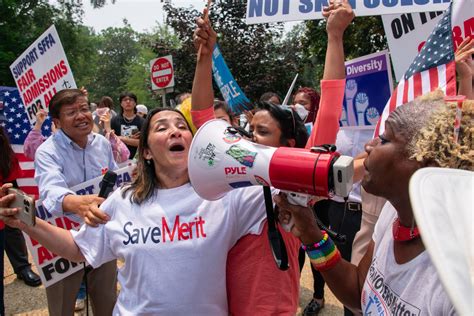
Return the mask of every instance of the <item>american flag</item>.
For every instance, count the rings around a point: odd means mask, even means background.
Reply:
[[[438,23],[421,50],[414,60],[393,92],[385,107],[381,117],[375,129],[375,136],[383,134],[385,127],[385,121],[393,110],[399,106],[413,100],[417,97],[431,91],[438,89],[443,90],[446,95],[451,96],[456,95],[456,80],[454,54],[454,44],[452,34],[452,8],[453,4],[452,2]],[[460,3],[460,0],[455,3]]]
[[[12,147],[20,163],[20,167],[23,173],[22,177],[17,179],[18,184],[21,189],[28,194],[35,195],[37,199],[39,194],[37,185],[34,179],[34,166],[33,161],[29,159],[24,155],[23,146],[25,139],[32,127],[29,121],[17,88],[7,87],[0,86],[0,124],[5,130],[9,136]],[[42,126],[42,134],[48,137],[51,133],[51,122],[48,116],[48,118]]]

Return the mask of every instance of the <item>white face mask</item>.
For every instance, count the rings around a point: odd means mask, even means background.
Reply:
[[[296,112],[303,122],[305,121],[309,113],[309,112],[303,105],[299,104],[295,104],[295,110]]]

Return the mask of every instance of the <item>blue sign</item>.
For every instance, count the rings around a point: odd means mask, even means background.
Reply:
[[[346,83],[345,94],[340,122],[341,126],[357,126],[376,125],[393,90],[392,76],[387,51],[383,51],[345,62],[346,72]]]
[[[245,110],[251,109],[252,107],[250,100],[246,97],[244,93],[239,86],[232,75],[225,61],[217,44],[216,43],[213,53],[212,57],[213,61],[212,69],[213,75],[214,80],[218,87],[226,102],[233,113],[237,115],[241,113]]]

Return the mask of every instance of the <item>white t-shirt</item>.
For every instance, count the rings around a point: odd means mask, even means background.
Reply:
[[[395,262],[392,229],[392,225],[397,215],[394,207],[388,201],[382,210],[374,230],[373,239],[375,243],[374,255],[363,287],[361,301],[363,315],[454,315],[455,311],[453,306],[445,292],[427,252],[423,252],[407,263],[399,264]]]
[[[231,191],[223,198],[217,201],[205,201],[196,194],[190,183],[177,188],[156,191],[153,200],[141,205],[131,204],[128,193],[124,199],[121,195],[121,190],[117,190],[100,206],[111,218],[109,222],[96,228],[85,225],[77,234],[73,234],[75,241],[88,262],[94,267],[117,258],[125,262],[118,272],[118,279],[121,285],[121,290],[114,311],[115,315],[228,315],[225,272],[227,253],[239,238],[247,234],[260,234],[265,216],[264,200],[261,187],[251,187]]]

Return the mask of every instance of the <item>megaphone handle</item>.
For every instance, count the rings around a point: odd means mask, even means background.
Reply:
[[[307,195],[294,193],[292,192],[286,192],[287,194],[287,199],[290,204],[297,205],[305,207],[307,206],[309,198]],[[292,216],[291,215],[288,223],[279,223],[286,232],[290,232],[294,225],[294,220]]]

